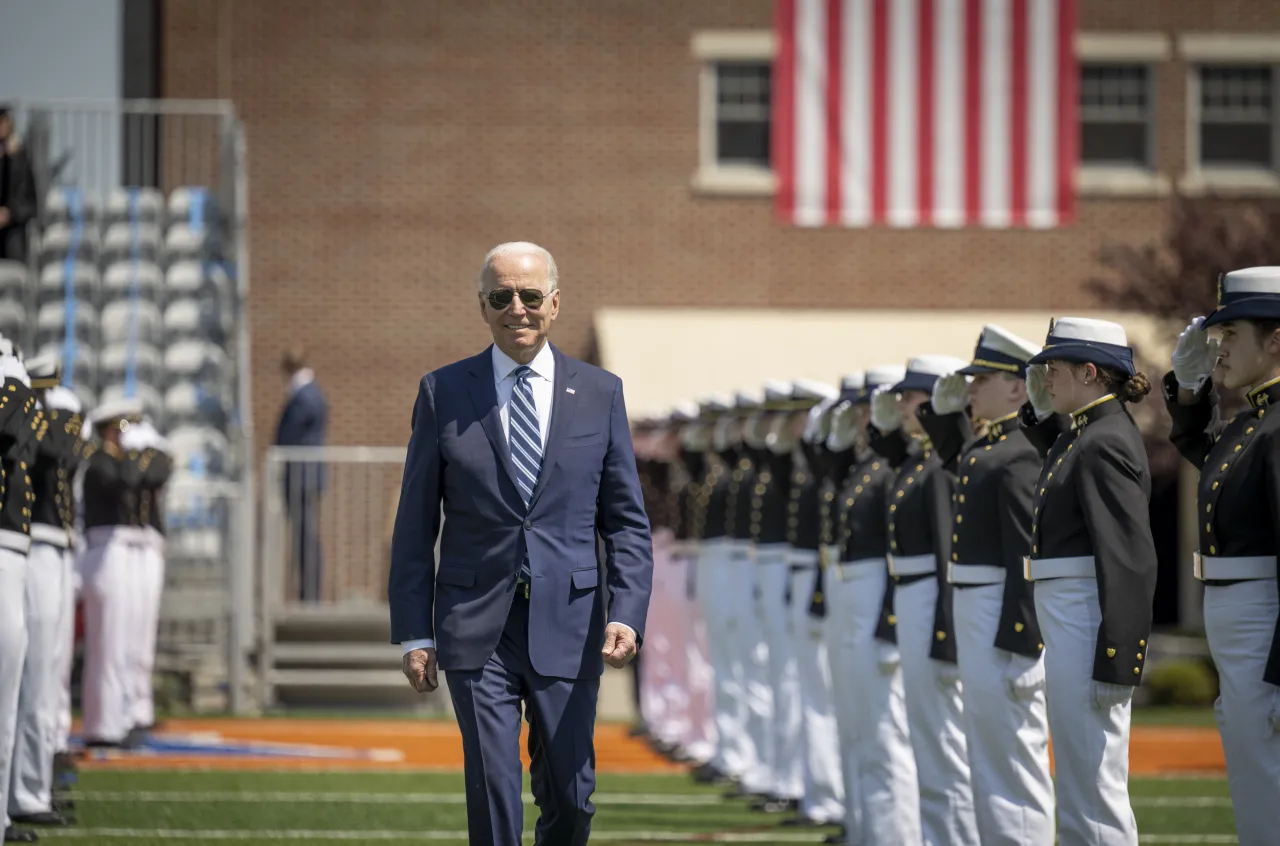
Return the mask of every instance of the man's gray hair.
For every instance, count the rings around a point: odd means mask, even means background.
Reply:
[[[496,258],[517,255],[535,255],[541,257],[545,262],[549,284],[548,292],[558,290],[558,271],[556,263],[550,252],[539,245],[529,242],[506,242],[495,247],[486,254],[478,278],[478,288],[482,293],[485,289],[486,280],[493,262]]]

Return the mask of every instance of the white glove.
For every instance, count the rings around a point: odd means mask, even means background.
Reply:
[[[1125,685],[1118,685],[1094,680],[1093,685],[1094,701],[1096,709],[1103,710],[1129,703],[1135,688]]]
[[[854,405],[848,401],[844,401],[832,411],[831,430],[826,442],[827,448],[833,452],[840,452],[849,448],[854,444],[857,436],[857,428],[855,424],[853,412]]]
[[[12,378],[22,382],[25,386],[29,388],[31,383],[25,367],[20,359],[10,354],[0,357],[0,374],[5,379]]]
[[[62,410],[73,414],[82,412],[82,405],[80,400],[72,390],[60,385],[55,385],[45,391],[45,403],[48,408]]]
[[[139,423],[128,426],[121,434],[120,441],[121,448],[128,451],[140,451],[149,447],[152,442],[152,434],[148,431],[149,423]]]
[[[1219,343],[1218,339],[1209,337],[1207,332],[1203,327],[1204,317],[1198,316],[1185,328],[1179,337],[1171,357],[1174,374],[1180,388],[1198,392],[1205,380],[1210,377],[1217,363]]]
[[[956,373],[941,377],[935,382],[932,392],[932,405],[934,412],[940,415],[957,413],[963,411],[969,404],[968,384],[970,380],[964,375]]]
[[[897,669],[900,663],[900,654],[896,645],[877,640],[875,644],[877,652],[877,664],[880,674],[885,676],[892,675]]]
[[[1028,365],[1026,372],[1026,389],[1028,398],[1032,405],[1038,420],[1042,421],[1053,415],[1052,402],[1047,386],[1047,369],[1045,364]]]
[[[871,422],[881,433],[887,433],[899,429],[902,424],[902,415],[898,407],[896,394],[890,391],[887,386],[881,386],[873,391],[871,399]]]
[[[932,659],[935,672],[935,680],[938,686],[943,692],[950,693],[959,683],[960,678],[958,664]]]
[[[839,402],[839,398],[823,399],[809,411],[802,438],[805,443],[820,443],[824,441],[830,429],[830,410]]]
[[[1006,681],[1010,692],[1013,698],[1021,700],[1033,698],[1037,691],[1043,688],[1045,683],[1045,673],[1043,659],[1043,655],[1032,658],[1016,653],[1010,653],[1010,662],[1006,670]]]

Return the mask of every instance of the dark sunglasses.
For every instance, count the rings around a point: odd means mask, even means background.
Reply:
[[[523,305],[527,308],[537,310],[549,295],[537,289],[522,289],[518,291],[507,288],[498,288],[487,294],[487,300],[491,308],[498,310],[504,310],[512,304],[514,297],[518,294]]]

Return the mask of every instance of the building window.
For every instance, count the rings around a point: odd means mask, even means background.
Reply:
[[[1152,80],[1149,66],[1145,64],[1117,63],[1081,63],[1079,93],[1079,114],[1081,137],[1080,156],[1082,165],[1131,167],[1147,169],[1152,168],[1153,112]]]
[[[724,61],[715,64],[715,157],[716,165],[770,167],[770,116],[771,68],[768,63],[756,62]]]
[[[1204,65],[1199,68],[1199,144],[1200,166],[1207,167],[1276,169],[1277,123],[1274,87],[1275,71],[1272,65],[1233,64],[1229,65]]]

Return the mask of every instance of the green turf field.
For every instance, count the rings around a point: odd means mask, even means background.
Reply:
[[[75,789],[79,825],[72,829],[42,829],[43,842],[127,843],[137,845],[234,841],[243,844],[265,844],[283,840],[361,842],[424,842],[461,846],[466,843],[462,776],[458,774],[345,772],[339,773],[83,772]],[[829,830],[780,829],[774,820],[748,809],[743,802],[722,800],[717,790],[694,785],[686,776],[603,776],[599,782],[592,842],[620,844],[653,842],[682,843],[726,842],[772,844],[819,842]],[[1222,780],[1169,779],[1134,781],[1132,795],[1143,844],[1235,844],[1226,782]],[[527,795],[526,839],[530,841],[536,811]]]

